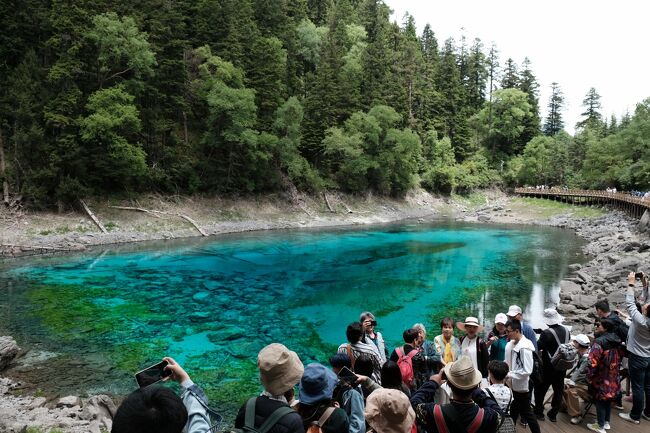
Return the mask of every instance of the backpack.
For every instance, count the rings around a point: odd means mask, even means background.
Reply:
[[[533,362],[533,369],[529,378],[533,383],[535,385],[541,384],[543,381],[543,366],[541,357],[537,351],[533,350],[532,352]]]
[[[257,397],[252,397],[247,401],[245,411],[245,422],[243,427],[239,431],[246,433],[266,433],[274,426],[278,423],[281,418],[290,413],[296,413],[293,409],[288,406],[282,406],[276,409],[264,422],[260,427],[256,428],[255,425],[255,408]]]
[[[510,408],[513,401],[513,396],[511,392],[510,400],[507,406],[503,411],[504,415],[501,420],[501,422],[498,428],[497,433],[516,433],[516,427],[514,421],[510,415]],[[496,401],[496,399],[492,393],[489,388],[485,388],[485,390],[494,401]]]
[[[578,353],[576,347],[571,343],[566,343],[559,346],[557,351],[551,359],[551,363],[556,371],[567,371],[573,368],[576,363],[578,359]]]
[[[557,334],[553,328],[549,328],[557,343],[558,347],[556,351],[551,358],[551,364],[555,370],[565,372],[573,367],[578,358],[577,350],[574,345],[567,341],[563,344],[561,343]],[[569,334],[567,330],[566,335],[566,340],[569,340]]]
[[[411,350],[408,355],[404,354],[403,348],[396,348],[395,350],[398,357],[397,366],[398,364],[401,374],[403,383],[411,390],[414,386],[414,380],[415,378],[412,359],[419,351],[416,349]]]
[[[327,421],[330,417],[336,408],[334,407],[328,407],[321,416],[318,421],[313,421],[309,427],[306,433],[322,433],[322,428]]]
[[[446,414],[443,413],[442,406],[443,405],[435,404],[434,409],[434,420],[439,433],[459,433],[458,415],[454,407],[450,404],[444,405]],[[464,433],[475,433],[480,429],[484,416],[484,409],[480,407],[475,417],[467,428],[460,430]],[[450,422],[448,424],[445,418],[449,418]]]

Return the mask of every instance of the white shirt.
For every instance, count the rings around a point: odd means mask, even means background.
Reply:
[[[472,339],[466,336],[463,340],[461,344],[461,354],[464,355],[469,356],[477,372],[479,369],[477,358],[477,340],[478,336]]]

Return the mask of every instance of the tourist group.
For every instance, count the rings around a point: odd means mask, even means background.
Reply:
[[[404,344],[389,352],[372,313],[365,312],[345,329],[347,340],[329,360],[329,366],[313,363],[304,366],[296,353],[280,343],[269,344],[258,353],[257,362],[263,392],[243,402],[234,423],[234,431],[266,433],[418,433],[460,433],[515,432],[518,422],[535,433],[540,432],[540,422],[557,422],[558,412],[566,410],[573,424],[580,424],[594,406],[595,420],[583,423],[590,430],[603,433],[610,429],[612,407],[617,409],[619,418],[633,424],[650,423],[650,304],[640,305],[635,298],[635,274],[630,272],[625,300],[626,312],[611,311],[606,298],[594,305],[596,318],[593,335],[572,335],[559,313],[551,308],[544,310],[543,319],[546,326],[539,334],[526,322],[521,307],[512,304],[507,312],[496,315],[493,329],[486,334],[477,317],[467,317],[461,322],[447,317],[440,322],[441,333],[430,340],[424,325],[418,323],[403,332]],[[182,391],[180,397],[169,388],[155,384],[142,387],[128,396],[119,407],[113,421],[112,433],[191,433],[223,431],[224,425],[208,405],[206,396],[177,362],[165,357],[168,379],[179,382]],[[626,379],[631,389],[624,398],[620,382]],[[623,400],[631,398],[632,406],[630,412],[623,412]],[[550,387],[553,396],[545,399]],[[646,288],[648,279],[641,278]]]

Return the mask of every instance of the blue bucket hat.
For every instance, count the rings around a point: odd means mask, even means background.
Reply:
[[[337,376],[329,369],[323,365],[318,363],[311,363],[306,366],[301,380],[299,386],[299,399],[301,403],[312,404],[327,399],[331,399],[335,387],[338,380]]]

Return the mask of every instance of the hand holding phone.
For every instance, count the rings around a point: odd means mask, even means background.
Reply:
[[[348,368],[344,366],[345,367],[342,367],[338,374],[339,379],[343,381],[351,386],[356,386],[356,383],[358,379],[358,376]]]
[[[171,379],[179,383],[182,383],[187,380],[191,380],[189,376],[185,371],[173,358],[169,357],[164,357],[163,360],[169,364],[164,369],[169,372]]]
[[[147,368],[135,374],[135,378],[140,388],[145,387],[158,382],[171,375],[172,371],[166,369],[168,361],[164,360]]]

